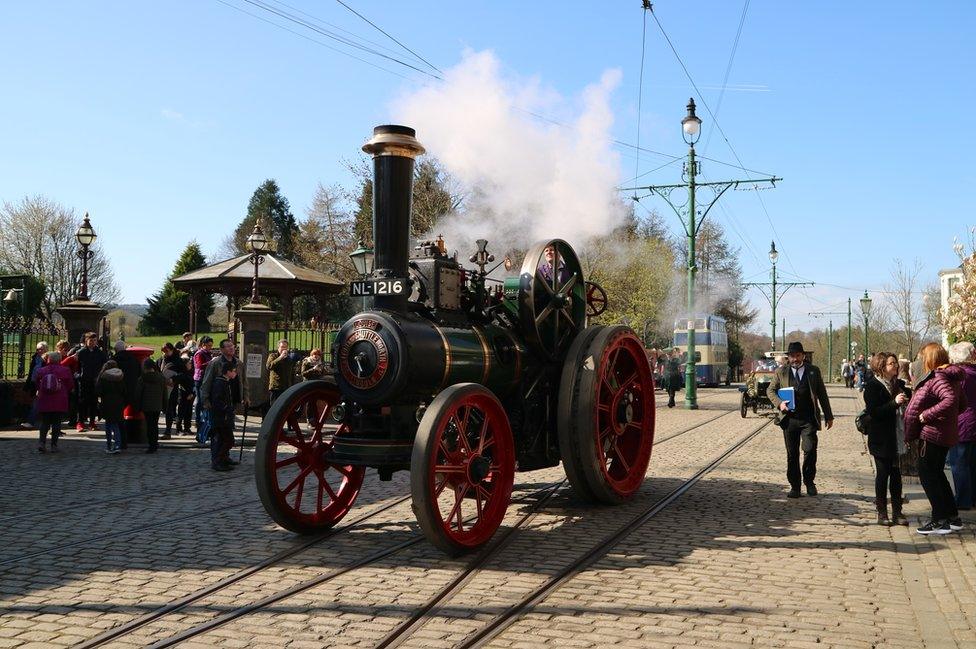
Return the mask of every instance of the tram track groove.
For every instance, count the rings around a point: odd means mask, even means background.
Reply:
[[[754,439],[771,424],[773,420],[767,420],[717,456],[708,464],[687,480],[657,501],[649,508],[589,550],[582,556],[551,577],[519,601],[497,616],[490,622],[461,642],[454,645],[454,649],[474,649],[483,647],[497,637],[519,619],[524,613],[528,612],[547,597],[604,556],[615,546],[654,517],[689,490],[701,479],[720,465],[737,451]]]
[[[328,539],[351,530],[380,514],[408,501],[411,496],[405,495],[375,509],[363,514],[344,525],[334,528],[304,540],[269,557],[258,563],[243,569],[212,584],[171,602],[129,622],[113,628],[83,643],[77,645],[75,649],[91,649],[126,635],[173,612],[180,610],[201,599],[263,570],[280,563]]]
[[[424,623],[424,618],[443,601],[462,589],[490,559],[496,557],[514,540],[516,533],[525,528],[569,481],[564,478],[513,502],[526,501],[535,496],[540,497],[513,525],[507,528],[485,548],[476,554],[454,578],[403,624],[386,637],[377,647],[398,646],[397,636],[405,635],[409,626],[410,633]],[[240,618],[300,593],[372,564],[418,544],[426,538],[422,534],[416,536],[389,547],[378,550],[362,558],[230,611],[176,634],[147,645],[152,649],[170,647],[218,628]],[[160,609],[159,615],[147,614],[143,622],[132,621],[125,631],[118,626],[110,639],[109,631],[99,643],[81,645],[79,649],[98,646],[111,639],[120,637],[166,615],[182,608],[239,580],[226,578],[225,583],[181,604],[174,602]],[[722,417],[739,412],[731,409],[655,441],[656,446],[704,426]],[[248,576],[280,562],[266,562],[259,569],[248,569]],[[309,543],[289,556],[311,547],[315,543]]]
[[[319,575],[240,607],[236,608],[205,622],[168,637],[147,645],[148,649],[164,649],[201,635],[246,615],[337,578],[355,570],[376,563],[385,558],[426,541],[426,537],[419,532],[402,542],[380,549],[352,562]],[[519,527],[524,525],[534,514],[538,513],[566,481],[566,478],[531,492],[514,502],[530,502],[533,497],[539,497],[513,527],[502,537],[495,540],[489,547],[506,542]]]
[[[490,546],[481,552],[450,582],[418,609],[406,620],[389,633],[376,645],[376,649],[384,649],[397,647],[409,638],[412,633],[424,625],[432,612],[444,601],[448,600],[468,583],[488,560],[498,555],[510,542],[516,529],[525,525],[541,511],[541,509],[531,512],[515,527],[507,530],[504,538],[500,540],[499,544]],[[660,445],[736,411],[730,410],[655,441],[654,446]]]

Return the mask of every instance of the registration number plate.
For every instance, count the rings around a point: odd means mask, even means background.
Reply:
[[[403,295],[407,293],[407,279],[392,279],[384,279],[350,282],[350,295],[355,297],[372,296],[399,295]]]

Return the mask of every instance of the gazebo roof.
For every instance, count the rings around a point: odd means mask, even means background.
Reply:
[[[301,266],[268,253],[263,253],[264,261],[258,268],[259,289],[261,293],[270,295],[325,294],[340,293],[345,284],[333,276]],[[254,270],[251,255],[246,254],[192,271],[172,280],[175,286],[181,290],[220,293],[228,295],[244,295],[250,292]]]

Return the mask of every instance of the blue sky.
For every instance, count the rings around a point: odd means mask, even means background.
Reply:
[[[300,217],[318,183],[350,182],[342,160],[353,159],[374,125],[390,119],[392,100],[429,79],[413,71],[365,54],[395,76],[231,8],[247,10],[332,46],[333,42],[239,0],[189,2],[7,3],[0,12],[0,78],[6,99],[0,103],[0,199],[13,201],[38,192],[91,215],[128,302],[140,302],[157,289],[187,240],[197,238],[210,253],[239,222],[253,189],[266,178],[275,177]],[[774,173],[786,179],[773,191],[755,192],[729,192],[709,216],[725,225],[731,242],[742,249],[743,274],[751,281],[765,281],[769,240],[777,239],[782,280],[796,277],[821,283],[816,289],[790,292],[780,307],[789,328],[812,325],[807,311],[836,309],[863,290],[882,287],[895,258],[921,258],[933,282],[939,268],[954,265],[951,242],[975,222],[966,191],[975,180],[970,153],[976,129],[966,113],[974,103],[976,5],[964,2],[792,3],[751,1],[717,119],[745,167]],[[397,3],[348,0],[349,4],[443,70],[457,64],[465,50],[492,50],[510,77],[531,80],[565,97],[575,97],[610,68],[622,71],[622,80],[611,96],[614,138],[635,143],[642,18],[640,2],[449,2]],[[715,111],[744,2],[655,2],[657,15],[708,104]],[[678,127],[688,97],[695,93],[653,19],[648,15],[640,145],[676,156],[686,153]],[[386,47],[398,47],[336,2],[289,0],[289,5]],[[708,137],[715,120],[700,106],[705,126],[698,152],[734,164],[735,156],[718,132]],[[706,161],[703,170],[709,180],[742,177],[743,171]],[[619,147],[621,181],[635,176],[634,150]],[[678,182],[674,164],[642,180],[659,183]],[[658,155],[641,153],[641,173],[667,161]],[[648,198],[678,232],[680,227],[665,205]],[[757,292],[751,298],[767,318],[765,301]]]

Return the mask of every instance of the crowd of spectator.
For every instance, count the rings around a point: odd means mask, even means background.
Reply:
[[[874,353],[862,376],[855,376],[854,387],[860,386],[864,395],[868,448],[876,463],[876,501],[879,524],[909,524],[901,511],[903,500],[899,458],[906,456],[914,458],[919,478],[931,509],[929,521],[916,530],[921,534],[948,534],[963,528],[960,510],[971,510],[976,504],[976,354],[973,343],[957,342],[948,349],[933,341],[922,347],[914,364],[889,352]],[[947,462],[951,470],[952,486],[944,473]],[[889,501],[892,515],[888,516]]]
[[[212,469],[219,471],[231,470],[237,463],[229,457],[234,438],[235,417],[242,402],[241,369],[234,342],[229,339],[221,340],[215,351],[211,336],[203,336],[197,341],[187,332],[176,343],[164,343],[156,360],[148,358],[140,362],[123,341],[115,342],[110,353],[95,333],[89,331],[75,347],[62,339],[51,352],[46,342],[38,343],[31,362],[25,388],[33,399],[25,427],[38,429],[38,449],[39,453],[58,452],[59,438],[68,431],[97,431],[101,422],[105,435],[105,453],[115,455],[126,449],[130,434],[126,427],[137,425],[140,413],[145,422],[148,454],[157,453],[160,439],[167,440],[176,435],[195,435],[198,446],[210,445]],[[320,350],[315,349],[302,361],[289,348],[283,339],[268,359],[269,389],[272,400],[297,381],[322,378],[328,371]]]

